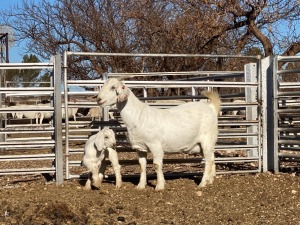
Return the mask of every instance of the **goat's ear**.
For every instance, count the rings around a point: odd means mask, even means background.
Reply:
[[[124,102],[123,101],[127,100],[127,99],[129,95],[129,90],[126,85],[122,82],[119,82],[119,83],[116,90],[118,98],[119,103],[120,102]]]
[[[95,145],[98,151],[101,151],[104,147],[104,136],[103,132],[100,131],[96,136],[95,141]]]

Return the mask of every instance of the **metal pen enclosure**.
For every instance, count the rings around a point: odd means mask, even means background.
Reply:
[[[300,155],[300,135],[299,137],[300,128],[300,56],[274,56],[263,59],[263,84],[267,90],[265,94],[267,112],[264,126],[266,137],[264,143],[264,171],[272,171],[276,172],[283,171],[287,166],[291,170],[299,163]]]
[[[138,166],[137,157],[127,154],[134,153],[126,138],[126,130],[118,113],[115,108],[105,108],[103,116],[95,119],[83,116],[74,121],[66,117],[64,126],[62,108],[65,108],[65,115],[73,108],[99,108],[92,97],[96,94],[106,80],[111,77],[130,76],[138,79],[124,81],[138,96],[143,101],[154,107],[167,108],[190,101],[204,101],[204,97],[199,94],[201,89],[216,89],[220,91],[222,103],[222,112],[219,117],[219,137],[215,151],[219,174],[228,173],[252,173],[264,171],[273,171],[277,172],[287,167],[291,168],[299,163],[299,123],[299,88],[300,60],[299,56],[272,56],[261,60],[257,57],[251,57],[211,55],[164,54],[86,53],[64,52],[64,84],[65,94],[62,100],[61,67],[61,55],[56,55],[51,63],[38,63],[24,64],[4,63],[0,64],[2,78],[7,70],[16,69],[40,70],[47,69],[51,71],[51,81],[49,86],[11,87],[8,81],[1,82],[1,106],[0,110],[2,125],[1,130],[0,175],[38,174],[43,173],[54,173],[58,184],[62,183],[64,178],[68,179],[81,177],[85,175],[84,169],[80,167],[84,144],[89,136],[105,126],[111,127],[117,135],[120,163],[125,167]],[[158,60],[162,58],[194,58],[217,59],[215,58],[250,60],[244,66],[243,70],[185,71],[140,71],[128,73],[123,73],[108,71],[103,76],[104,80],[77,80],[67,79],[68,70],[67,59],[78,55],[84,56],[91,55],[95,57],[154,58]],[[199,155],[174,157],[167,155],[164,160],[165,164],[174,165],[175,170],[180,167],[194,168],[193,172],[200,171],[204,160]],[[16,124],[10,114],[16,112],[20,113],[31,112],[48,112],[54,115],[51,124],[34,124],[31,118],[30,122]],[[17,108],[7,105],[6,99],[16,99],[23,96],[27,99],[34,99],[38,96],[47,96],[52,100],[49,106],[40,108],[35,104],[24,105],[20,104]],[[94,87],[93,91],[82,90],[78,91],[71,90],[73,86]],[[14,168],[6,167],[6,163],[17,163]],[[165,95],[170,90],[176,91],[171,95]],[[160,93],[156,96],[152,95],[151,90]],[[65,144],[65,157],[62,151]],[[21,166],[24,161],[27,167]]]
[[[124,80],[127,85],[138,94],[139,98],[153,107],[168,108],[189,101],[203,101],[204,97],[200,95],[199,89],[217,89],[221,92],[222,112],[219,117],[219,137],[215,151],[218,168],[217,174],[232,173],[250,173],[261,172],[262,162],[262,139],[261,88],[260,57],[256,56],[201,55],[195,54],[137,54],[115,53],[98,53],[64,52],[64,82],[66,110],[73,107],[83,108],[87,107],[92,108],[98,107],[91,97],[97,94],[96,89],[100,89],[107,78],[123,76],[142,77],[138,80]],[[233,59],[248,60],[243,69],[236,71],[171,71],[165,72],[145,70],[128,73],[120,73],[109,71],[103,75],[104,80],[76,80],[68,79],[68,58],[75,56],[142,58],[153,58],[158,60],[162,58],[194,58],[214,60],[219,58],[226,59]],[[83,118],[79,121],[71,121],[66,117],[66,134],[65,138],[66,154],[66,179],[82,177],[86,172],[80,168],[83,151],[83,145],[89,136],[105,126],[111,127],[116,133],[118,144],[117,150],[120,158],[120,165],[128,167],[138,165],[137,156],[128,155],[133,152],[126,138],[126,130],[121,119],[113,107],[104,109],[103,118],[93,121]],[[166,154],[164,164],[182,165],[193,168],[192,172],[200,172],[204,159],[198,155],[194,156],[185,156],[173,157]],[[170,96],[150,96],[150,89],[163,90],[174,90],[185,91],[185,94],[177,94]],[[94,87],[94,91],[71,91],[71,87]],[[157,80],[143,80],[144,77],[158,77]],[[72,97],[79,100],[75,102],[68,100]],[[114,118],[109,117],[114,113]],[[152,163],[151,158],[147,162]]]
[[[20,71],[35,70],[49,70],[50,78],[49,84],[41,86],[34,84],[28,86],[8,87],[8,82],[2,84],[0,88],[1,98],[1,106],[0,110],[1,116],[1,125],[0,160],[1,162],[0,175],[40,174],[54,174],[57,185],[63,183],[64,179],[62,140],[62,129],[61,116],[62,112],[61,101],[61,55],[55,55],[49,63],[0,63],[1,81],[6,80],[2,78],[8,70],[16,70]],[[51,113],[53,116],[51,123],[47,124],[38,124],[38,115],[42,113]],[[41,96],[45,96],[52,100],[50,104],[42,107],[38,106]],[[25,95],[25,99],[20,99],[25,103],[11,106],[10,99],[15,99],[24,98]],[[25,115],[31,115],[34,117],[25,119]],[[13,115],[19,114],[19,118],[13,117]],[[13,165],[8,168],[8,164]],[[9,98],[9,106],[7,101]]]

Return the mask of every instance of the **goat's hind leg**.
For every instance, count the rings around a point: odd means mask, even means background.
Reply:
[[[199,187],[204,187],[208,184],[212,184],[216,175],[216,169],[214,157],[214,146],[213,146],[210,144],[204,144],[202,145],[203,149],[203,152],[205,160],[205,167],[203,176],[200,185],[199,183]]]

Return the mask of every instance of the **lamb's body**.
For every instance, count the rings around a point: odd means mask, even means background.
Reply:
[[[90,190],[92,183],[96,187],[100,187],[104,177],[104,174],[107,164],[105,160],[107,158],[110,160],[116,177],[116,186],[117,188],[121,187],[122,182],[120,170],[120,166],[118,160],[117,153],[115,149],[113,149],[116,143],[114,132],[110,129],[105,128],[96,134],[90,137],[85,144],[84,153],[82,164],[87,167],[87,168],[90,173],[84,189]]]
[[[204,187],[208,183],[212,183],[215,175],[214,152],[214,146],[216,142],[218,132],[217,125],[220,102],[217,94],[213,92],[207,92],[206,94],[211,100],[212,104],[204,103],[187,103],[168,109],[159,109],[151,107],[137,99],[137,97],[123,84],[116,79],[109,79],[104,85],[98,96],[98,101],[101,106],[114,104],[118,99],[117,107],[124,122],[127,127],[129,140],[133,148],[137,150],[141,167],[141,176],[138,188],[143,189],[146,184],[146,159],[147,151],[151,151],[153,155],[153,162],[156,169],[158,182],[156,188],[158,190],[164,189],[164,177],[162,171],[163,157],[164,153],[176,153],[180,152],[191,153],[196,153],[202,150],[206,160],[205,171],[200,186]],[[117,95],[114,97],[111,90],[111,86],[115,87]],[[117,86],[121,84],[121,87]]]

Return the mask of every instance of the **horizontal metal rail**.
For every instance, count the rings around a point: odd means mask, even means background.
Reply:
[[[231,163],[250,162],[255,162],[259,160],[257,157],[243,157],[227,158],[223,157],[225,158],[215,158],[215,163]],[[170,159],[166,158],[162,160],[164,164],[173,164],[192,163],[204,163],[205,159],[203,158],[196,158],[176,159]],[[121,160],[123,159],[119,160],[120,165],[139,165],[139,163],[137,159],[127,160]],[[81,161],[76,160],[72,160],[68,162],[70,163],[70,166],[81,166]],[[153,160],[151,159],[147,159],[147,163],[149,164],[153,164]]]
[[[55,167],[44,167],[40,168],[23,168],[5,169],[0,169],[0,175],[16,175],[33,174],[37,174],[50,173],[54,173],[55,171]]]
[[[53,63],[0,63],[0,69],[48,69],[53,69],[54,65]]]
[[[181,88],[202,87],[219,87],[226,86],[243,88],[248,87],[257,87],[259,83],[255,82],[237,82],[215,81],[173,81],[175,80],[169,81],[137,81],[125,80],[124,83],[126,83],[129,87],[134,88]],[[95,80],[87,81],[84,82],[79,80],[69,80],[67,86],[77,86],[82,85],[84,84],[89,85],[93,84],[98,86],[104,84],[104,81],[100,80],[96,82]]]
[[[66,51],[65,53],[66,55],[81,56],[114,56],[114,57],[118,56],[123,57],[129,57],[127,56],[134,57],[177,57],[188,58],[192,57],[211,58],[240,58],[255,59],[259,59],[262,57],[258,55],[256,56],[252,56],[232,55],[220,55],[200,54],[157,54],[137,53],[106,53],[86,52],[76,52]]]
[[[19,155],[0,155],[0,161],[16,161],[37,160],[54,160],[55,158],[55,154],[53,153],[49,154],[37,154]]]

